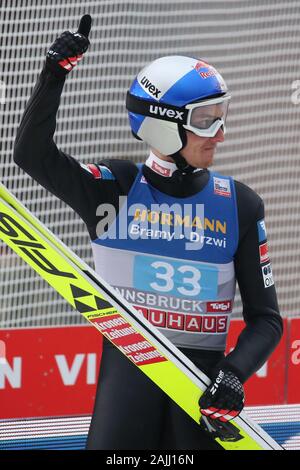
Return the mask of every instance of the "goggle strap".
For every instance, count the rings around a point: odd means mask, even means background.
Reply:
[[[128,91],[126,98],[126,109],[131,112],[154,118],[159,119],[183,125],[187,123],[187,118],[189,110],[171,105],[158,102],[148,101],[144,99],[136,97]]]

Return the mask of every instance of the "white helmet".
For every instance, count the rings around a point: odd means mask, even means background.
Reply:
[[[221,126],[225,131],[225,121],[230,97],[224,80],[214,67],[201,60],[195,58],[182,56],[165,56],[154,61],[142,69],[132,84],[127,94],[126,105],[128,112],[131,129],[134,136],[138,139],[148,143],[153,148],[165,155],[172,156],[180,170],[188,166],[179,152],[186,144],[186,129],[197,135],[207,137],[214,137]]]

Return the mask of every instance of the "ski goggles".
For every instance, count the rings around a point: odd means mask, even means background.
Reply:
[[[188,130],[199,136],[206,137],[214,137],[220,128],[222,127],[225,134],[225,123],[229,105],[230,95],[226,95],[221,97],[204,101],[199,103],[189,104],[185,106],[188,111],[186,122],[183,127]]]
[[[225,122],[229,105],[230,95],[225,95],[207,100],[204,100],[197,103],[189,104],[183,107],[179,107],[159,102],[150,101],[134,96],[128,91],[126,101],[126,107],[128,111],[146,116],[171,122],[182,125],[186,129],[199,136],[208,137],[214,137],[222,126],[225,133]]]

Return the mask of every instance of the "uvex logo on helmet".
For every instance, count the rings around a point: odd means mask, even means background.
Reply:
[[[180,120],[183,121],[184,119],[183,114],[184,114],[183,110],[182,112],[176,110],[170,109],[163,107],[155,105],[150,105],[149,110],[149,111],[151,114],[155,114],[163,117],[166,116],[169,118],[172,118],[176,120]]]
[[[145,89],[149,91],[149,93],[156,97],[157,98],[159,98],[159,94],[162,92],[156,87],[144,76],[141,80],[141,84],[145,87]]]

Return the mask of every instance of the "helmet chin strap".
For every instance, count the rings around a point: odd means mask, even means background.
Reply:
[[[180,154],[180,151],[169,156],[174,160],[179,172],[182,174],[188,174],[193,173],[196,168],[187,163],[187,162],[184,157]]]
[[[187,137],[185,129],[180,125],[178,123],[178,129],[179,133],[182,143],[182,148],[177,152],[169,156],[174,160],[179,172],[182,174],[189,174],[193,172],[196,168],[187,163],[187,162],[180,152],[186,145],[187,143]]]

